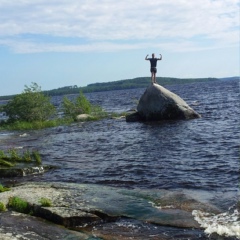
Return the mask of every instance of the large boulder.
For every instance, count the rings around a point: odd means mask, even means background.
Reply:
[[[157,84],[153,84],[149,86],[141,97],[139,103],[137,107],[137,113],[134,113],[134,116],[127,116],[126,121],[134,121],[134,119],[138,120],[147,121],[171,120],[182,119],[191,119],[198,118],[201,116],[190,107],[188,105],[182,98],[163,87]]]

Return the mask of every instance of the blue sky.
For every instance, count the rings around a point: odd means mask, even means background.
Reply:
[[[74,85],[85,86],[91,83],[113,81],[138,77],[150,76],[149,63],[143,59],[148,54],[162,54],[163,60],[158,63],[158,71],[157,76],[182,78],[223,77],[240,76],[239,46],[240,8],[239,0],[153,0],[149,1],[143,0],[17,0],[0,0],[0,71],[1,81],[0,96],[21,93],[25,86],[35,82],[45,90]]]

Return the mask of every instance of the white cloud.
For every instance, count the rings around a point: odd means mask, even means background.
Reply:
[[[197,0],[193,1],[185,0],[154,0],[147,2],[144,0],[124,0],[120,1],[114,0],[34,0],[0,0],[0,44],[7,46],[17,52],[27,52],[64,51],[68,52],[77,51],[89,51],[93,50],[112,51],[124,49],[141,48],[157,43],[163,46],[168,46],[172,49],[178,48],[180,42],[187,47],[196,48],[238,45],[239,23],[239,5],[238,0]],[[52,42],[54,37],[58,37],[57,43]],[[69,43],[69,39],[74,39],[75,43]],[[211,41],[210,45],[206,45],[209,39]],[[31,38],[25,37],[31,34]]]

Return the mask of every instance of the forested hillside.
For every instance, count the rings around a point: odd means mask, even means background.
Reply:
[[[108,91],[113,90],[129,89],[136,88],[144,88],[150,85],[151,83],[151,78],[149,77],[141,77],[139,78],[138,78],[123,80],[108,82],[96,83],[90,84],[84,87],[70,86],[56,89],[48,91],[46,91],[47,94],[51,96],[56,95],[61,95],[79,93],[79,91],[82,91],[83,93],[90,92]],[[219,79],[213,78],[207,78],[189,79],[167,78],[158,77],[157,80],[158,83],[164,86],[166,85],[190,83],[208,81],[214,81]]]
[[[62,95],[73,94],[78,94],[81,90],[83,93],[90,92],[97,92],[102,91],[119,90],[123,89],[140,88],[145,88],[151,84],[151,78],[149,77],[140,77],[138,78],[130,79],[107,82],[97,83],[90,84],[84,87],[79,87],[75,85],[74,86],[70,86],[62,87],[60,88],[47,91],[42,91],[46,94],[50,96]],[[216,78],[199,78],[185,79],[175,78],[157,77],[157,82],[161,85],[165,86],[167,85],[178,84],[182,84],[198,82],[213,81],[220,80]],[[1,96],[0,100],[5,100],[10,99],[14,96]]]

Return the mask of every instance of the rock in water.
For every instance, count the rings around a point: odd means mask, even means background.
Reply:
[[[173,93],[165,88],[157,84],[152,84],[154,85],[149,86],[144,93],[140,99],[139,103],[137,107],[138,114],[143,121],[151,121],[166,120],[187,119],[191,119],[198,118],[201,116],[196,112],[190,107],[189,107],[187,103],[177,95]]]
[[[91,118],[92,117],[88,114],[81,114],[77,116],[76,119],[78,121],[85,121]]]

